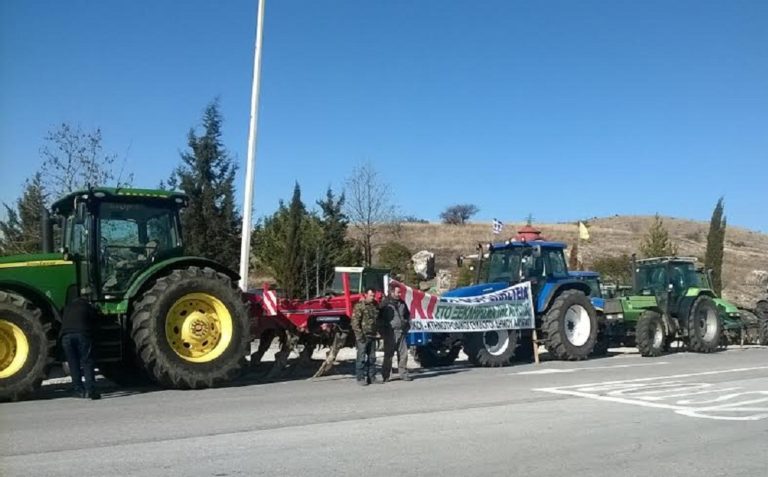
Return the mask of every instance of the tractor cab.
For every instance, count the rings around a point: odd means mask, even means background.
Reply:
[[[695,258],[679,257],[661,257],[636,261],[633,268],[634,280],[634,293],[641,296],[654,296],[659,304],[669,312],[675,312],[681,300],[692,293],[697,296],[700,289],[709,289],[708,278],[697,267]]]
[[[368,267],[335,267],[335,271],[334,280],[331,287],[332,294],[344,295],[343,274],[349,275],[349,285],[351,294],[360,294],[364,293],[366,289],[371,288],[378,292],[385,292],[385,281],[391,271],[387,269]]]
[[[63,230],[61,237],[61,250],[79,264],[79,279],[82,284],[87,284],[93,298],[110,300],[121,297],[136,278],[156,262],[183,255],[183,248],[179,212],[188,203],[185,194],[155,190],[98,188],[70,194],[53,204],[52,210]]]

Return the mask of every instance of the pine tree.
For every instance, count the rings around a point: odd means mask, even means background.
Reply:
[[[42,212],[46,205],[46,196],[43,185],[41,173],[37,173],[31,179],[27,181],[21,197],[17,199],[15,208],[3,204],[6,210],[7,219],[0,221],[0,254],[5,255],[41,252],[42,248],[41,228]]]
[[[189,196],[189,204],[182,214],[186,251],[190,254],[204,256],[217,261],[235,270],[239,262],[240,218],[234,201],[234,182],[236,167],[221,141],[222,118],[219,109],[218,101],[214,101],[205,108],[202,122],[203,134],[198,136],[192,128],[188,135],[188,151],[181,154],[182,163],[176,170],[169,181],[170,187],[177,187]]]
[[[283,271],[284,275],[281,280],[288,296],[295,297],[299,296],[302,286],[303,265],[302,260],[303,255],[302,228],[306,213],[306,209],[301,199],[300,185],[296,183],[294,189],[293,196],[288,208],[288,216],[286,236],[286,245],[285,254],[283,258],[285,265]]]
[[[708,234],[706,251],[704,263],[706,268],[712,270],[712,284],[713,288],[718,295],[722,292],[722,271],[726,225],[726,218],[724,215],[724,199],[722,196],[718,201],[713,211]]]
[[[648,231],[641,244],[640,249],[643,256],[647,258],[667,256],[673,256],[677,255],[678,251],[677,245],[672,242],[660,216],[657,213],[654,218],[654,222]]]

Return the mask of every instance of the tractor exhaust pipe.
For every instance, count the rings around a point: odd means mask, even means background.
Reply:
[[[41,216],[41,244],[43,253],[53,253],[53,225],[49,213],[47,209],[43,208]]]
[[[637,293],[640,290],[638,290],[637,267],[637,260],[636,255],[634,252],[631,256],[631,270],[632,284],[633,292]]]

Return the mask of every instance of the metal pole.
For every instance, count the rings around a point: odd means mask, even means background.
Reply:
[[[248,286],[249,260],[250,256],[252,226],[254,169],[255,163],[259,100],[262,47],[263,27],[265,0],[258,0],[257,24],[255,44],[250,117],[244,199],[240,265],[240,286],[243,291],[247,290]]]

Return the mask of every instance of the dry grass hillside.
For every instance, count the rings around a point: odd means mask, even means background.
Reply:
[[[413,251],[428,250],[436,254],[436,268],[456,271],[456,257],[473,253],[477,242],[500,241],[512,236],[521,224],[506,224],[503,234],[496,236],[491,235],[491,225],[487,223],[478,223],[461,226],[452,226],[440,224],[405,223],[394,238],[407,246]],[[755,278],[754,270],[768,270],[768,235],[740,228],[729,227],[726,234],[724,269],[724,297],[746,307],[753,307],[757,298],[765,294],[765,277]],[[590,224],[590,241],[581,244],[581,256],[587,267],[597,257],[604,255],[630,254],[637,251],[640,243],[653,218],[645,216],[618,216],[609,218],[591,219]],[[672,238],[679,245],[679,255],[704,258],[708,223],[670,218],[664,218],[664,223]],[[536,224],[547,239],[561,241],[572,244],[577,238],[577,226],[573,224]]]

